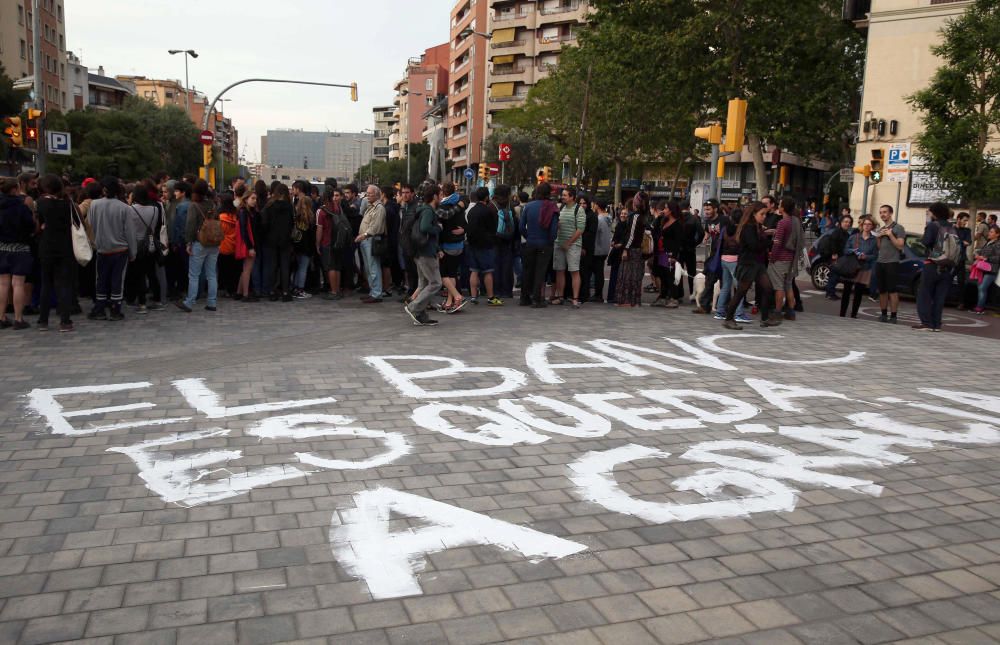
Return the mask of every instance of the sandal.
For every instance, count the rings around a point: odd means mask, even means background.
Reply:
[[[560,298],[554,298],[550,299],[549,304],[554,305],[562,305],[564,299]]]
[[[579,300],[572,300],[571,303],[573,308],[575,309],[579,309],[581,308],[581,304]]]

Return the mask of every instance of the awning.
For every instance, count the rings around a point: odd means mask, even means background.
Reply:
[[[493,56],[492,61],[495,64],[509,64],[513,63],[515,59],[515,55],[512,54],[508,55]]]
[[[493,30],[491,40],[492,44],[500,44],[514,42],[515,36],[516,28],[504,28],[502,29],[497,29]]]
[[[515,83],[513,82],[506,82],[502,83],[495,83],[491,85],[491,96],[495,98],[498,97],[510,97],[514,95]]]

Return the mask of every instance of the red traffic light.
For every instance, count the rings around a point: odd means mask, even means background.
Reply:
[[[28,127],[26,130],[26,139],[31,140],[37,139],[37,129],[34,127]]]

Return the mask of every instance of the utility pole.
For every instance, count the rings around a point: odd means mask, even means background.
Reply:
[[[580,131],[579,136],[579,145],[576,172],[576,185],[578,191],[581,188],[582,176],[582,166],[584,151],[584,139],[588,112],[588,108],[593,65],[591,63],[588,67],[582,110]]]
[[[41,32],[42,28],[41,19],[40,0],[32,0],[32,31],[34,104],[37,109],[41,110],[42,116],[37,120],[36,137],[36,145],[37,149],[35,164],[36,172],[40,175],[45,172],[45,146],[44,127],[46,98],[43,91],[42,70]]]

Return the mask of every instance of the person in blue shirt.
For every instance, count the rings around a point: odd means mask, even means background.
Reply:
[[[541,308],[546,306],[544,290],[546,273],[552,256],[553,246],[558,234],[558,207],[551,199],[551,186],[546,182],[542,182],[536,187],[532,201],[525,205],[522,210],[519,224],[520,232],[525,241],[522,251],[524,262],[524,275],[519,305]]]

